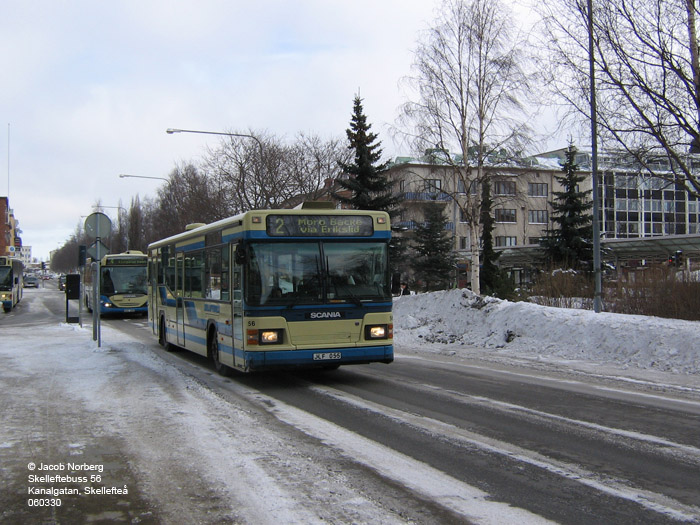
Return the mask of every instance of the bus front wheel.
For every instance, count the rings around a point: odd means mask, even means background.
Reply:
[[[174,346],[167,341],[167,336],[165,318],[162,316],[159,324],[158,339],[159,344],[163,347],[168,351],[172,351],[175,349]]]
[[[215,330],[211,330],[208,339],[209,355],[212,360],[214,364],[215,368],[220,375],[227,377],[231,375],[233,371],[230,367],[222,363],[219,358],[219,352],[217,334]]]

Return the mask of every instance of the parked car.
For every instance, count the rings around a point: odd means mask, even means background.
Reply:
[[[66,276],[64,275],[60,275],[58,281],[58,289],[62,291],[65,291],[66,283]]]
[[[39,284],[39,280],[36,276],[30,275],[28,275],[24,277],[24,287],[27,288],[33,287],[34,288],[38,288]]]

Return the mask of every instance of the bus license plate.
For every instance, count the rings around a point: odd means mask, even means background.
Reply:
[[[340,352],[337,352],[333,353],[317,353],[313,354],[313,359],[314,361],[319,360],[339,360],[342,358],[342,354]]]
[[[124,309],[124,313],[134,313],[135,311],[135,309]]]

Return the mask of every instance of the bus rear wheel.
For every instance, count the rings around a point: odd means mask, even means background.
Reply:
[[[215,330],[211,330],[208,339],[208,351],[209,355],[213,362],[216,370],[221,376],[227,377],[231,375],[233,371],[230,367],[222,363],[219,358],[219,351],[217,334]]]

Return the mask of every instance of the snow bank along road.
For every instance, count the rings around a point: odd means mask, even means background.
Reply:
[[[393,364],[349,367],[330,373],[264,374],[223,378],[216,375],[206,361],[185,352],[168,353],[159,348],[142,319],[106,320],[100,349],[91,340],[91,331],[61,324],[64,297],[52,289],[28,290],[18,309],[0,318],[0,392],[4,420],[0,430],[0,523],[138,522],[143,523],[653,523],[700,522],[700,388],[612,377],[544,366],[538,368],[479,360],[475,348],[468,359],[447,358],[403,343]]]

